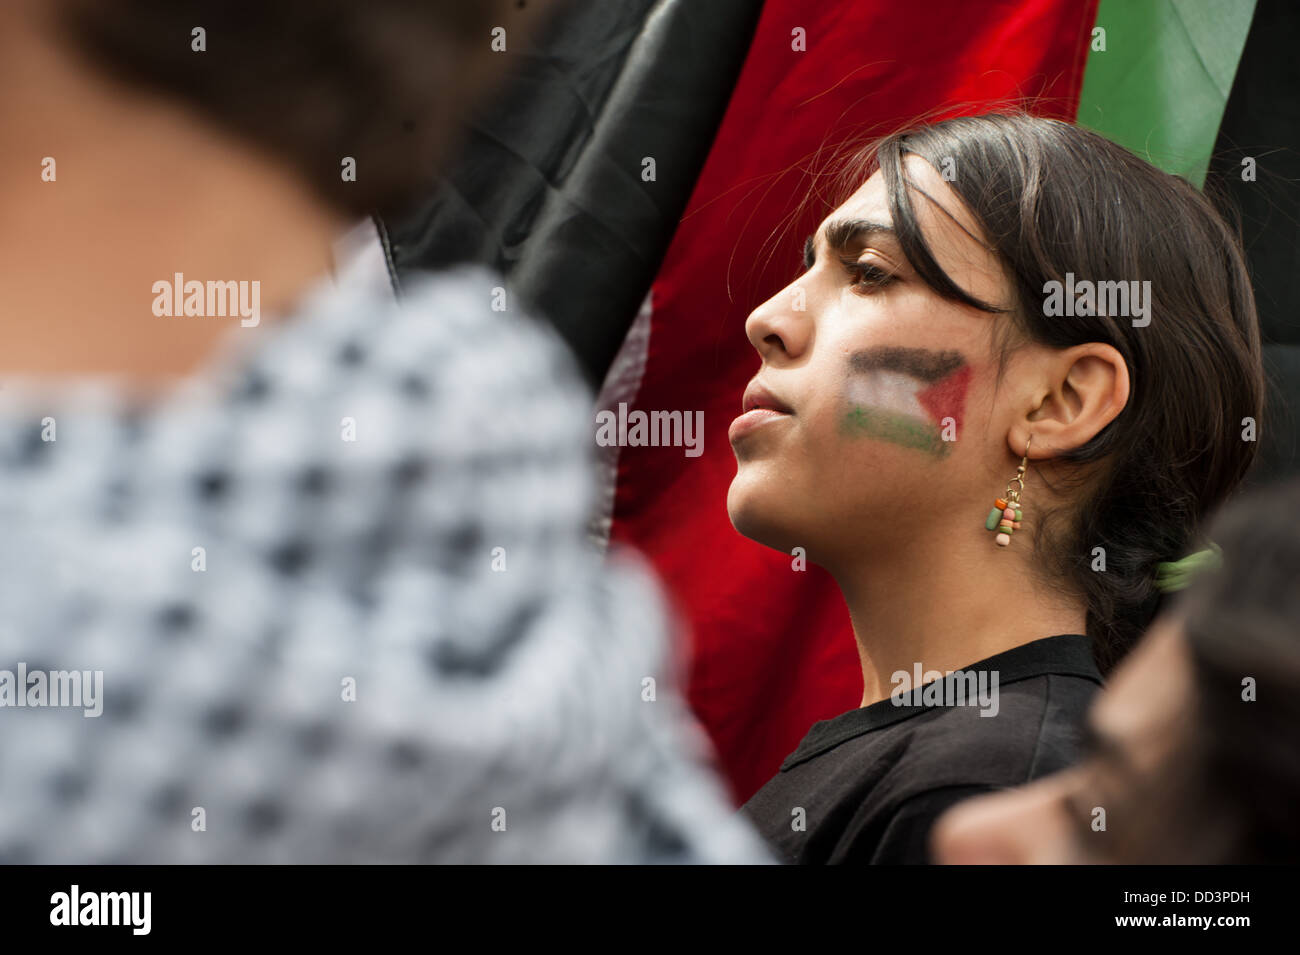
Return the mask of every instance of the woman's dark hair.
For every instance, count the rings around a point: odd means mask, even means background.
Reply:
[[[391,209],[426,193],[465,109],[492,76],[491,28],[515,25],[508,15],[524,4],[496,0],[57,0],[58,24],[90,63],[121,80],[170,96],[270,154],[288,162],[311,188],[331,205],[352,214]],[[343,181],[343,158],[356,159],[356,181]],[[192,49],[192,30],[205,30],[205,52]]]
[[[1107,669],[1133,644],[1157,611],[1156,564],[1178,559],[1201,545],[1202,521],[1236,488],[1254,458],[1255,442],[1243,429],[1258,427],[1265,387],[1254,298],[1238,235],[1202,194],[1184,180],[1159,170],[1096,133],[1061,121],[1010,113],[956,118],[891,135],[877,142],[852,168],[857,184],[871,168],[880,168],[901,249],[920,277],[941,296],[994,313],[1005,309],[970,297],[944,273],[929,250],[914,211],[912,194],[927,195],[906,177],[904,158],[914,154],[939,170],[976,219],[1011,279],[1012,303],[1005,321],[997,321],[995,344],[1003,363],[1017,343],[1034,342],[1061,349],[1092,342],[1109,343],[1124,357],[1131,380],[1130,400],[1120,415],[1084,445],[1056,459],[1074,465],[1075,504],[1068,509],[1025,514],[1036,523],[1039,566],[1082,596],[1098,662]],[[1047,282],[1067,283],[1067,272],[1078,282],[1150,282],[1149,324],[1136,328],[1128,315],[1049,316],[1045,307]],[[1105,571],[1092,570],[1097,548],[1104,548]]]
[[[1158,769],[1137,790],[1126,795],[1120,822],[1123,829],[1106,849],[1107,861],[1151,863],[1294,864],[1300,857],[1300,746],[1300,548],[1300,481],[1292,480],[1233,502],[1212,525],[1212,535],[1223,551],[1223,567],[1196,579],[1170,612],[1180,624],[1193,669],[1190,699],[1171,728],[1172,746]]]

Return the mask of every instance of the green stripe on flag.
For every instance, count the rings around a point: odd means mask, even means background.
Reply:
[[[1095,27],[1104,29],[1105,50],[1097,50],[1099,37],[1094,30],[1077,117],[1078,123],[1102,134],[1163,169],[1182,176],[1201,188],[1254,12],[1254,0],[1101,0]]]
[[[912,449],[920,450],[939,457],[945,457],[951,448],[950,442],[944,441],[938,429],[929,423],[908,415],[857,405],[845,413],[841,421],[842,433],[862,434]]]

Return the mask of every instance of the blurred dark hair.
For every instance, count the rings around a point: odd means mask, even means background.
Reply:
[[[507,23],[508,0],[56,0],[60,24],[77,49],[99,68],[119,79],[169,95],[267,152],[287,161],[312,189],[333,206],[354,215],[393,209],[426,192],[465,110],[493,75],[490,29]],[[343,157],[357,160],[356,182],[341,181]],[[193,51],[191,32],[196,26],[206,30],[206,52]]]
[[[1259,493],[1229,509],[1211,530],[1224,555],[1224,568],[1198,582],[1178,607],[1193,662],[1195,686],[1186,750],[1178,759],[1196,769],[1203,795],[1187,812],[1170,811],[1196,829],[1225,832],[1225,858],[1205,861],[1276,863],[1300,861],[1300,662],[1300,481],[1292,480]],[[1254,680],[1255,701],[1243,701],[1245,678]],[[1170,808],[1176,811],[1181,793],[1171,793]]]
[[[1125,410],[1089,442],[1057,459],[1078,466],[1070,479],[1074,505],[1053,513],[1027,508],[1025,518],[1034,523],[1041,568],[1084,598],[1096,657],[1108,669],[1139,637],[1159,607],[1155,567],[1198,548],[1202,521],[1236,488],[1255,456],[1255,443],[1242,440],[1242,419],[1261,417],[1265,386],[1254,298],[1238,235],[1204,196],[1182,178],[1165,173],[1097,134],[1067,123],[1016,112],[956,118],[890,135],[876,143],[850,166],[853,189],[876,167],[884,176],[891,215],[903,252],[922,280],[944,297],[996,314],[1005,309],[974,299],[954,283],[937,264],[916,221],[911,193],[926,194],[907,178],[903,160],[910,154],[956,173],[950,184],[977,220],[1011,280],[1013,298],[1007,321],[995,322],[995,343],[1003,362],[1018,343],[1030,341],[1061,349],[1092,342],[1110,343],[1123,357],[1131,377],[1131,394]],[[1151,281],[1150,324],[1140,328],[1121,316],[1048,317],[1044,308],[1046,282],[1064,282],[1067,271],[1081,281]],[[1106,572],[1090,569],[1095,547],[1105,548]]]
[[[1291,480],[1234,502],[1212,526],[1212,535],[1223,551],[1223,568],[1198,577],[1172,610],[1181,627],[1192,664],[1191,696],[1177,723],[1171,726],[1171,748],[1158,769],[1123,797],[1124,806],[1110,816],[1123,828],[1106,841],[1105,860],[1122,863],[1295,864],[1300,858],[1300,602],[1300,480]],[[1244,699],[1247,679],[1253,682],[1254,700]]]

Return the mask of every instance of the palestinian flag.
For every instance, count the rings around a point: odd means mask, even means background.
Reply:
[[[919,118],[978,112],[1027,99],[1038,114],[1080,121],[1195,182],[1209,159],[1251,20],[1252,4],[1150,0],[1012,0],[975,4],[944,2],[923,8],[874,0],[836,0],[812,7],[797,0],[767,0],[723,122],[651,291],[642,329],[644,370],[634,402],[644,409],[705,409],[705,454],[692,463],[652,449],[621,450],[611,537],[648,553],[694,626],[690,657],[690,702],[714,741],[738,801],[746,799],[775,772],[813,723],[852,709],[860,703],[861,673],[852,631],[838,587],[819,569],[790,573],[789,557],[742,538],[732,529],[723,505],[735,466],[723,431],[758,361],[742,330],[746,315],[797,275],[797,239],[811,232],[829,209],[803,206],[805,195],[820,184],[813,174],[845,143],[861,143]],[[965,386],[961,377],[926,379],[897,370],[861,382],[862,425],[922,453],[943,453],[937,433],[952,392]],[[796,27],[806,34],[807,53],[790,49]],[[1292,252],[1300,245],[1294,235],[1278,246]]]
[[[847,398],[850,406],[840,423],[847,434],[866,436],[941,457],[946,456],[958,434],[970,370],[959,353],[952,351],[936,352],[920,348],[882,347],[851,355]]]
[[[814,722],[850,710],[861,700],[860,668],[845,608],[836,585],[816,567],[792,574],[788,558],[738,536],[723,504],[736,467],[724,432],[759,361],[744,334],[745,316],[798,274],[801,240],[824,215],[820,178],[837,154],[906,123],[1029,101],[1034,112],[1087,124],[1170,171],[1219,184],[1241,206],[1270,359],[1285,391],[1278,405],[1300,408],[1300,164],[1294,40],[1300,33],[1300,7],[1286,0],[939,0],[926,6],[882,0],[712,0],[708,3],[626,0],[570,5],[548,44],[518,56],[518,76],[496,111],[477,120],[468,152],[429,207],[393,230],[392,258],[399,273],[463,257],[466,249],[496,268],[567,337],[595,386],[604,381],[598,409],[705,412],[703,455],[687,458],[676,448],[624,447],[608,456],[608,537],[638,547],[652,560],[692,629],[684,654],[692,706],[713,740],[737,801],[745,799],[770,777]],[[943,453],[934,438],[967,384],[961,368],[929,378],[912,370],[873,368],[855,386],[866,426],[922,453]],[[1273,471],[1297,468],[1295,424],[1262,437]],[[655,178],[644,178],[645,158],[655,159]]]

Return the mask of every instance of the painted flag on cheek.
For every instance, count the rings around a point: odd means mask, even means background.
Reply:
[[[851,436],[862,436],[884,441],[939,457],[947,456],[960,429],[965,397],[970,378],[970,369],[959,352],[953,351],[932,351],[916,348],[885,347],[856,353],[850,358],[850,373],[847,388],[847,408],[841,421],[842,432]]]

